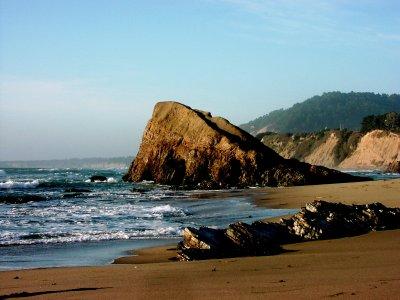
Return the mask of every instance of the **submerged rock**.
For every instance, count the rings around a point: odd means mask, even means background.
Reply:
[[[30,194],[8,194],[4,195],[0,195],[0,203],[15,204],[20,204],[30,202],[34,202],[43,201],[47,200],[47,198],[43,196]]]
[[[137,182],[145,180],[150,180],[156,183],[183,186],[190,188],[215,188],[242,187],[258,185],[263,186],[283,186],[328,183],[358,181],[367,180],[366,178],[356,177],[323,167],[315,166],[295,160],[287,160],[282,157],[249,134],[220,117],[212,117],[210,113],[197,110],[176,102],[161,102],[156,104],[152,117],[145,130],[139,151],[128,172],[124,177],[124,180]]]
[[[94,175],[90,177],[90,181],[93,182],[105,182],[107,181],[107,177],[106,176],[98,175]]]
[[[380,203],[375,203],[364,205],[348,205],[323,201],[315,201],[308,204],[298,213],[289,218],[276,223],[268,223],[260,221],[255,222],[250,225],[240,222],[232,224],[226,229],[215,229],[204,227],[199,229],[187,228],[183,231],[183,240],[178,246],[178,260],[190,260],[255,255],[267,255],[279,253],[282,248],[278,245],[289,243],[311,240],[330,239],[363,234],[373,230],[400,229],[400,208],[389,208]]]

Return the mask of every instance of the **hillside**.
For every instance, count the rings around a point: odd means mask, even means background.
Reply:
[[[400,94],[395,94],[389,95],[385,94],[363,93],[353,92],[349,93],[333,92],[329,92],[319,96],[315,96],[303,102],[298,103],[287,109],[276,110],[254,120],[240,126],[243,129],[254,135],[259,133],[268,131],[286,133],[313,132],[327,129],[346,128],[352,130],[359,130],[362,119],[366,116],[370,115],[383,114],[391,111],[396,112],[400,112]]]
[[[400,162],[400,133],[382,130],[377,129],[366,133],[356,132],[345,130],[328,130],[315,133],[291,134],[267,133],[262,138],[263,143],[277,152],[285,158],[295,158],[301,161],[333,168],[342,169],[371,169],[386,170],[391,165]]]

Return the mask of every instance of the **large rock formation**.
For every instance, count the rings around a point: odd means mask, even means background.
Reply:
[[[174,102],[161,102],[156,104],[152,117],[145,130],[139,152],[123,179],[133,181],[151,180],[157,183],[199,188],[224,188],[233,186],[240,187],[257,185],[264,186],[281,186],[344,182],[367,180],[363,178],[355,177],[337,171],[292,160],[286,160],[249,134],[220,117],[212,117],[210,113],[192,109],[182,104]]]
[[[270,223],[259,221],[249,224],[240,222],[229,225],[227,229],[215,229],[204,227],[197,229],[188,227],[183,230],[183,241],[178,244],[178,259],[183,260],[192,260],[253,255],[266,255],[278,253],[281,249],[279,245],[295,242],[313,240],[328,239],[359,235],[374,230],[400,229],[400,208],[388,208],[379,202],[366,205],[347,205],[339,203],[333,203],[322,201],[315,201],[308,204],[298,213],[287,219],[282,219],[277,223]]]

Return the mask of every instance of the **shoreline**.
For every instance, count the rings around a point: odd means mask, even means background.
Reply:
[[[331,202],[341,202],[345,204],[365,204],[373,202],[380,202],[386,206],[393,207],[400,206],[400,179],[391,179],[387,180],[380,180],[368,182],[343,183],[335,184],[311,185],[279,188],[262,188],[257,192],[251,191],[251,196],[257,205],[266,208],[276,209],[279,208],[301,208],[307,203],[316,200],[325,200]],[[174,261],[173,257],[176,257],[176,250],[173,254],[171,249],[177,246],[176,244],[168,244],[170,245],[143,248],[136,250],[132,250],[133,255],[119,257],[114,260],[113,264],[142,264],[146,263]],[[283,218],[292,216],[290,215],[266,218],[262,221],[276,222]],[[378,195],[379,200],[373,200],[383,187],[386,193]],[[358,197],[353,199],[354,194]],[[339,195],[337,191],[341,192]]]
[[[314,241],[283,245],[286,252],[272,256],[245,257],[186,262],[174,262],[170,258],[175,256],[174,245],[146,248],[134,251],[135,255],[116,258],[114,262],[119,264],[96,267],[69,267],[20,270],[10,271],[0,271],[0,297],[25,292],[48,298],[62,297],[67,299],[108,297],[129,298],[194,298],[209,297],[230,298],[269,297],[273,298],[288,297],[312,298],[329,297],[393,297],[398,296],[397,292],[400,279],[400,230],[388,230],[352,237],[338,239]],[[353,183],[261,189],[255,194],[253,189],[249,194],[257,205],[270,208],[297,208],[315,199],[355,204],[363,204],[378,201],[387,206],[400,207],[400,179]]]
[[[166,262],[135,264],[113,265],[98,267],[53,268],[0,272],[0,297],[24,295],[35,295],[45,299],[90,299],[107,298],[127,299],[170,298],[179,299],[211,297],[227,299],[236,298],[319,298],[323,297],[388,298],[398,297],[398,287],[400,279],[400,230],[389,230],[380,232],[373,232],[360,236],[330,240],[314,241],[285,245],[286,252],[272,256],[245,257],[186,262]]]

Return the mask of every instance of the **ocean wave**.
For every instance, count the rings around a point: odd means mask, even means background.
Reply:
[[[167,226],[158,228],[141,230],[137,230],[129,232],[120,231],[110,232],[99,232],[101,231],[64,233],[65,232],[53,233],[35,233],[20,235],[8,233],[0,234],[0,246],[22,245],[37,244],[62,243],[77,242],[94,241],[117,240],[137,239],[172,238],[180,235],[182,229],[177,227]]]
[[[172,205],[167,204],[165,205],[156,206],[151,208],[150,207],[150,212],[153,213],[157,214],[158,213],[171,213],[180,212],[181,214],[182,210],[181,209],[170,206]]]
[[[384,172],[379,170],[369,169],[342,169],[344,170],[339,170],[345,173],[386,173]]]
[[[27,181],[17,181],[9,180],[5,182],[0,182],[0,189],[15,189],[13,188],[21,189],[36,188],[39,184],[39,180]]]
[[[4,170],[0,169],[0,177],[7,175],[6,174],[6,172]]]

